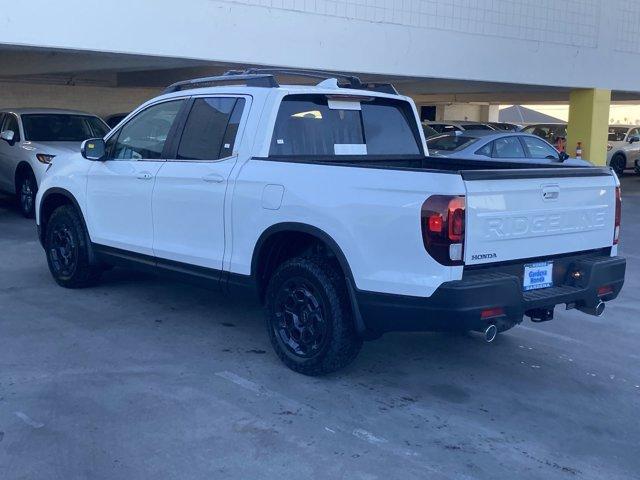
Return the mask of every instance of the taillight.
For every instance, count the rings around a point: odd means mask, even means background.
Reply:
[[[613,245],[617,245],[619,241],[621,221],[622,206],[621,193],[621,188],[618,186],[616,189],[615,218],[614,231]]]
[[[435,195],[428,198],[422,206],[421,225],[425,249],[435,260],[444,265],[463,265],[465,222],[465,196],[457,196]]]

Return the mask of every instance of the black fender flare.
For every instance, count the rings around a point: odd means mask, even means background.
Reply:
[[[54,195],[60,195],[68,199],[77,211],[79,215],[86,235],[86,239],[89,253],[89,260],[91,264],[96,264],[97,262],[92,243],[82,209],[74,195],[66,189],[58,187],[52,187],[45,191],[42,196],[39,207],[39,213],[38,217],[40,221],[38,228],[38,234],[41,245],[44,247],[44,242],[46,230],[46,223],[43,218],[43,208],[46,204],[48,198]]]
[[[346,276],[353,282],[353,275],[351,269],[342,249],[332,237],[324,231],[317,227],[307,224],[296,222],[281,222],[273,225],[264,230],[258,239],[254,247],[251,264],[251,276],[257,276],[259,258],[262,248],[266,242],[272,235],[285,231],[297,232],[312,235],[327,244],[336,257]]]
[[[366,333],[366,327],[361,315],[356,294],[356,286],[352,270],[342,249],[338,244],[331,236],[321,229],[312,225],[298,222],[283,222],[272,225],[262,232],[254,247],[251,264],[251,276],[257,283],[258,263],[261,251],[265,243],[272,235],[285,231],[298,232],[308,234],[317,238],[325,243],[336,257],[344,273],[353,312],[355,325],[359,334],[364,336]]]

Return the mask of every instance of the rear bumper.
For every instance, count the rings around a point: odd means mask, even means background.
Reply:
[[[432,331],[483,330],[490,324],[496,324],[499,330],[503,331],[521,322],[525,314],[537,309],[550,309],[559,304],[585,308],[594,307],[601,301],[608,301],[617,297],[623,285],[627,261],[621,257],[580,256],[554,261],[554,287],[524,292],[522,288],[522,275],[518,274],[523,265],[475,271],[465,275],[462,280],[444,283],[429,297],[412,297],[359,291],[355,292],[363,327],[368,334],[377,335],[392,331]],[[483,311],[497,307],[504,309],[504,315],[485,319],[481,317]],[[611,288],[611,292],[599,297],[598,289],[605,286]],[[577,271],[581,272],[578,279],[572,274]]]

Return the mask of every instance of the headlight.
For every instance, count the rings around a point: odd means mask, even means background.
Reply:
[[[613,145],[611,144],[607,144],[607,151],[611,151],[613,149]]]
[[[36,157],[39,162],[45,164],[51,164],[53,159],[54,157],[55,159],[55,155],[43,154],[36,154]]]

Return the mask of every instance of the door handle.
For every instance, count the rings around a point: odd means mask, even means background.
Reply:
[[[211,183],[221,183],[225,180],[223,176],[218,174],[212,173],[201,178],[206,182]]]
[[[151,173],[146,171],[142,172],[140,172],[135,176],[139,179],[144,180],[148,180],[152,178],[153,177]]]

